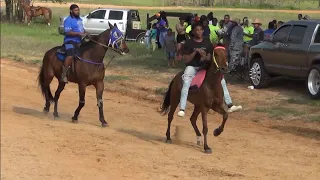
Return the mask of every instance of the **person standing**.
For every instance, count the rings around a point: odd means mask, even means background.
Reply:
[[[231,21],[234,25],[232,29],[230,40],[229,48],[230,56],[229,69],[230,71],[234,71],[237,64],[238,65],[240,62],[241,53],[243,52],[243,46],[244,44],[243,39],[244,35],[242,27],[240,25],[240,19],[236,18],[235,19]]]
[[[185,19],[181,17],[179,19],[180,22],[176,25],[177,39],[177,60],[181,60],[182,56],[181,48],[182,44],[186,39],[186,32]]]
[[[262,40],[263,42],[264,36],[264,32],[261,27],[262,24],[260,20],[258,19],[254,19],[256,20],[252,23],[254,27],[254,33],[252,41],[250,42],[250,46],[253,46],[259,44]]]
[[[243,24],[242,26],[244,34],[244,38],[243,39],[244,43],[246,43],[250,42],[253,38],[254,31],[254,27],[250,25],[249,24],[249,19],[246,17],[244,17],[243,20]]]
[[[298,20],[302,20],[303,16],[302,14],[298,14]]]
[[[157,46],[156,42],[157,40],[157,33],[158,35],[157,30],[156,24],[153,24],[152,27],[150,36],[152,48],[153,51],[155,51]]]
[[[176,47],[176,43],[175,38],[174,36],[171,28],[169,28],[166,35],[165,36],[165,40],[164,45],[167,57],[168,63],[168,67],[171,68],[169,67],[175,68],[175,59]]]
[[[151,45],[150,47],[151,41],[151,23],[148,23],[147,28],[147,30],[145,36],[145,41],[147,49],[150,49]]]
[[[273,22],[269,22],[268,27],[268,29],[264,31],[264,40],[268,40],[273,32],[275,31],[274,24]]]

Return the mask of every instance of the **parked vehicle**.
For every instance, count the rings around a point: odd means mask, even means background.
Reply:
[[[81,17],[83,20],[84,29],[92,35],[97,35],[109,28],[108,21],[112,24],[116,23],[120,31],[124,34],[127,41],[135,41],[140,43],[144,43],[145,35],[146,30],[141,29],[141,25],[140,18],[138,10],[131,10],[109,9],[100,9],[100,8],[93,11],[87,15]],[[59,33],[64,35],[64,20],[68,17],[67,16],[63,17],[60,17],[60,25],[58,29]]]
[[[252,84],[255,88],[262,88],[267,86],[270,78],[277,76],[286,76],[296,78],[302,78],[306,80],[306,85],[310,96],[315,99],[320,99],[320,20],[305,20],[303,21],[292,21],[288,22],[283,25],[273,33],[270,40],[261,43],[255,46],[251,47],[249,64],[251,69],[250,76]]]

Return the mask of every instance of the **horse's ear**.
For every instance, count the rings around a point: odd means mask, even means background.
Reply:
[[[114,23],[114,28],[115,26],[118,30],[117,24],[115,23]]]
[[[111,29],[115,28],[114,27],[110,22],[108,22],[110,30]]]

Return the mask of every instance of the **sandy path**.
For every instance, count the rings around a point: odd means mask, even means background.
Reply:
[[[159,8],[162,10],[201,10],[222,11],[237,11],[244,12],[242,11],[251,12],[274,12],[289,13],[293,13],[298,14],[296,13],[309,14],[320,14],[320,10],[280,10],[260,9],[255,9],[235,8],[217,8],[197,7],[192,7],[172,6],[159,7],[143,6],[125,6],[101,4],[83,4],[78,3],[79,6],[83,8],[99,8],[105,7],[105,8],[126,9],[133,9],[154,10],[159,10]],[[34,6],[38,6],[57,7],[70,7],[71,3],[62,4],[49,2],[36,2],[35,1]],[[1,6],[3,6],[5,2],[1,2]]]
[[[94,90],[88,87],[86,98],[86,105],[81,113],[78,124],[70,124],[70,119],[78,103],[77,85],[73,84],[68,84],[61,97],[60,104],[60,120],[52,120],[52,114],[45,115],[41,112],[44,102],[37,87],[36,81],[38,69],[9,61],[1,59],[1,179],[11,180],[22,179],[42,180],[47,179],[157,179],[180,179],[184,180],[193,179],[288,179],[317,179],[320,175],[320,145],[319,140],[320,127],[312,124],[305,124],[303,128],[310,128],[318,135],[313,138],[304,137],[282,132],[267,126],[248,121],[246,115],[236,114],[231,114],[225,130],[219,138],[213,138],[212,131],[220,122],[221,117],[210,115],[209,132],[209,144],[213,149],[213,155],[207,155],[202,152],[202,147],[195,146],[195,135],[187,119],[174,119],[173,124],[173,131],[179,126],[179,132],[173,140],[173,144],[167,144],[163,143],[166,126],[166,118],[159,115],[156,111],[158,105],[113,93],[105,92],[104,96],[105,114],[111,126],[107,128],[100,128]],[[268,125],[285,128],[293,125],[277,122],[270,122]],[[57,83],[53,83],[52,89],[56,88]]]

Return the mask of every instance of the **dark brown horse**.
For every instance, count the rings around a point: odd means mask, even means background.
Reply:
[[[223,116],[223,121],[219,128],[215,129],[214,136],[217,136],[221,134],[224,128],[224,126],[228,118],[228,114],[224,107],[224,97],[221,82],[222,75],[221,72],[226,72],[228,69],[226,52],[225,48],[219,46],[214,49],[214,62],[210,65],[203,83],[197,92],[189,92],[188,101],[194,104],[194,110],[190,120],[193,127],[197,136],[197,144],[201,146],[201,134],[196,124],[197,118],[200,113],[202,114],[203,129],[204,141],[204,149],[206,153],[212,153],[211,149],[207,144],[207,134],[208,130],[207,123],[207,112],[211,109],[217,112]],[[170,84],[165,96],[161,109],[161,113],[168,113],[168,125],[166,135],[167,139],[166,140],[167,143],[171,143],[170,130],[172,120],[176,109],[179,104],[182,86],[182,78],[183,72],[179,72],[174,78]]]
[[[29,26],[33,17],[42,16],[45,18],[46,22],[49,26],[51,25],[52,13],[51,9],[46,7],[36,6],[38,7],[30,6],[29,0],[19,0],[20,2],[21,7],[24,9],[25,14],[27,17],[27,22]]]
[[[76,109],[72,118],[72,122],[77,123],[79,114],[85,103],[85,98],[86,86],[93,85],[96,89],[97,104],[99,109],[99,119],[103,127],[108,125],[104,118],[103,109],[103,102],[102,98],[104,87],[105,68],[103,62],[104,56],[109,48],[113,49],[112,47],[108,46],[112,31],[108,29],[93,39],[82,44],[79,48],[79,56],[75,57],[73,64],[73,71],[68,76],[68,81],[73,82],[78,84],[79,92],[79,104],[77,109]],[[50,88],[50,84],[55,76],[59,81],[61,77],[63,62],[58,59],[56,52],[62,46],[58,46],[51,49],[45,53],[42,66],[38,78],[40,88],[41,86],[42,93],[46,101],[44,109],[44,112],[49,112],[51,102],[54,102],[54,112],[53,114],[55,118],[59,118],[58,111],[58,101],[61,93],[65,87],[65,83],[60,82],[53,98]],[[117,41],[119,47],[115,50],[125,53],[129,52],[129,50],[123,38],[119,41]],[[109,23],[110,29],[118,27],[114,27]]]

